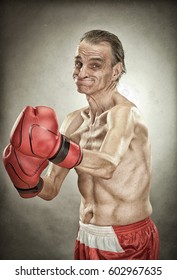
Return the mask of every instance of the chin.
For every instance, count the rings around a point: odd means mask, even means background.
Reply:
[[[89,94],[91,92],[87,89],[81,88],[77,88],[77,91],[82,94]]]
[[[80,93],[85,93],[85,91],[80,88],[77,88],[77,91]]]

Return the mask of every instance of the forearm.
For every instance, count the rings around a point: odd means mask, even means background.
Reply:
[[[38,194],[39,197],[45,200],[49,200],[47,201],[54,199],[58,194],[61,188],[63,182],[69,171],[68,169],[58,167],[58,166],[51,164],[46,174],[43,178],[43,180],[44,182],[42,191]]]
[[[100,152],[83,149],[83,158],[81,163],[77,168],[78,172],[79,171],[85,172],[93,176],[100,177],[106,179],[107,179],[111,178],[119,162],[119,158],[118,157],[116,158],[109,155],[103,152]]]
[[[49,179],[51,178],[43,177],[43,187],[42,191],[38,194],[39,197],[45,200],[49,200],[47,201],[51,200],[56,197],[59,191],[58,192],[52,183],[53,182]]]

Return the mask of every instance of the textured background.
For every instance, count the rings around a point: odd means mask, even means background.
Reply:
[[[77,93],[72,78],[73,58],[79,39],[84,32],[96,28],[108,30],[118,35],[124,46],[126,59],[127,73],[121,80],[120,89],[124,94],[136,100],[145,117],[149,130],[152,144],[153,174],[151,198],[154,211],[153,218],[158,227],[161,241],[161,259],[177,259],[177,253],[177,206],[176,199],[177,195],[176,154],[176,71],[176,26],[177,6],[171,1],[74,1],[1,1],[0,13],[1,27],[0,65],[1,69],[0,82],[0,130],[0,154],[9,141],[9,133],[16,118],[25,105],[45,105],[53,107],[57,112],[60,123],[69,112],[86,105],[85,97]],[[39,197],[29,200],[21,199],[11,183],[1,161],[0,171],[0,259],[73,259],[73,249],[78,226],[79,194],[77,187],[77,179],[73,169],[69,174],[63,185],[60,195],[50,202],[43,201]]]

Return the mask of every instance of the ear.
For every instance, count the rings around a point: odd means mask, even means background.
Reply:
[[[119,62],[117,64],[113,66],[113,80],[116,81],[118,79],[122,72],[122,64],[123,63]]]

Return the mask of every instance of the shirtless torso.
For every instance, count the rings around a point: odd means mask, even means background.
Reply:
[[[90,44],[84,40],[79,46],[75,59],[75,65],[73,76],[79,92],[85,93],[89,106],[85,108],[78,110],[68,115],[62,124],[61,131],[66,136],[80,145],[83,151],[83,160],[75,169],[78,175],[78,185],[81,196],[80,218],[83,223],[89,223],[97,225],[127,225],[142,220],[151,215],[152,209],[149,199],[151,174],[151,154],[147,128],[140,113],[134,104],[118,93],[116,86],[116,79],[120,75],[121,67],[121,62],[111,67],[111,47],[106,43],[96,45]],[[38,195],[45,199],[51,199],[57,195],[64,179],[69,171],[65,169],[52,165],[45,178],[45,189]]]
[[[60,130],[62,134],[81,146],[83,158],[79,165],[74,168],[78,176],[78,186],[81,197],[79,228],[74,251],[74,259],[154,259],[158,259],[159,245],[158,232],[151,218],[152,208],[150,201],[151,167],[151,151],[147,128],[140,112],[135,105],[120,94],[117,89],[117,84],[124,69],[124,60],[123,51],[120,43],[114,35],[103,31],[96,30],[86,33],[85,38],[81,40],[76,52],[73,73],[73,77],[78,92],[86,96],[88,106],[71,113],[65,118]],[[44,179],[44,189],[38,194],[42,198],[48,200],[53,199],[59,192],[63,182],[70,170],[51,164]]]
[[[97,225],[124,225],[133,223],[142,220],[151,215],[152,210],[149,198],[151,174],[151,160],[150,145],[148,141],[148,133],[142,117],[136,107],[130,102],[118,93],[116,93],[115,103],[113,107],[99,115],[95,119],[93,124],[91,120],[89,107],[82,109],[68,115],[62,126],[62,132],[68,137],[77,143],[81,145],[84,155],[82,163],[76,169],[78,176],[78,185],[81,196],[80,214],[80,218],[83,223],[89,223]],[[62,183],[61,168],[57,166],[52,166],[52,170],[48,171],[47,177],[56,178],[56,187],[59,192],[60,184]]]
[[[147,129],[140,114],[136,108],[132,103],[117,94],[117,98],[124,104],[115,104],[115,106],[95,118],[94,122],[92,125],[88,107],[76,112],[68,117],[67,122],[71,124],[65,132],[69,131],[68,137],[80,145],[86,153],[88,150],[88,156],[76,170],[78,177],[78,185],[81,195],[80,218],[83,223],[90,223],[98,225],[123,225],[132,223],[143,219],[147,217],[151,214],[151,205],[149,199],[149,194],[151,171],[150,146],[148,140]],[[75,129],[73,123],[77,124],[77,129],[73,131],[70,127]],[[109,141],[109,137],[115,137],[115,141]],[[113,166],[109,166],[109,161],[113,161]],[[126,126],[123,125],[127,122]]]

